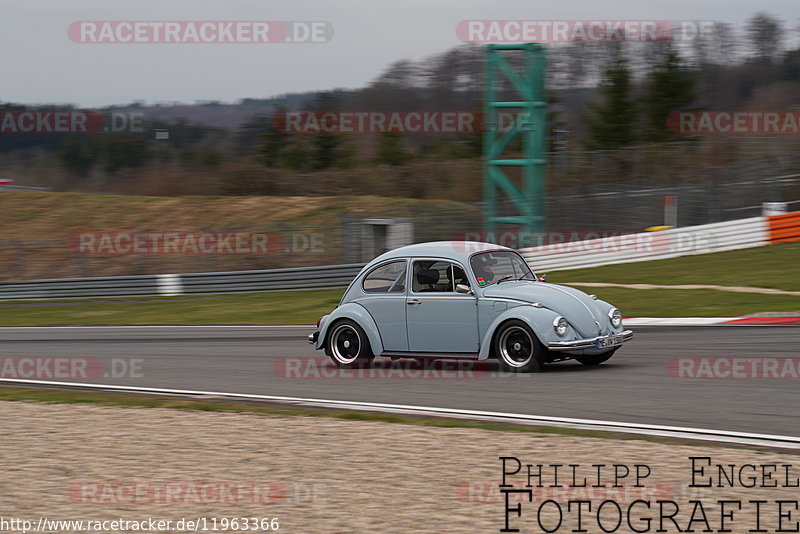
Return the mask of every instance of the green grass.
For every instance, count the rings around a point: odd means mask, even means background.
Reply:
[[[339,289],[268,292],[244,295],[223,295],[211,297],[169,297],[142,299],[8,303],[0,303],[0,326],[51,325],[134,325],[227,324],[313,324],[319,316],[330,312],[338,303],[343,290]],[[603,288],[575,286],[589,293],[593,293],[619,307],[627,317],[640,316],[735,316],[764,311],[800,311],[800,298],[791,296],[736,293],[711,290],[692,290]]]
[[[53,404],[92,404],[111,407],[138,408],[159,408],[183,410],[249,414],[270,417],[322,417],[346,420],[367,421],[446,428],[464,428],[536,434],[541,434],[543,439],[552,434],[560,435],[609,439],[646,441],[650,442],[692,445],[698,444],[689,440],[661,438],[639,435],[576,429],[553,426],[536,426],[499,423],[489,423],[433,417],[396,415],[365,412],[288,408],[223,400],[197,400],[173,397],[161,397],[123,393],[95,392],[0,386],[0,401],[19,402],[39,402]],[[725,447],[724,444],[703,443],[708,446]]]
[[[189,296],[130,299],[97,299],[84,301],[0,302],[0,325],[11,326],[39,325],[248,324],[309,324],[334,308],[340,299],[343,289],[266,292],[252,294],[193,297]],[[736,285],[800,291],[800,245],[783,245],[649,262],[615,265],[588,269],[554,272],[547,278],[550,282],[571,284],[576,281],[619,283],[645,283],[666,285],[695,284]],[[706,290],[657,289],[651,290],[576,286],[587,292],[595,294],[619,307],[626,316],[662,317],[679,316],[734,316],[766,311],[800,311],[800,297]]]
[[[800,297],[779,295],[767,295],[751,293],[737,293],[712,290],[637,289],[595,287],[584,287],[574,285],[589,294],[596,294],[600,299],[608,301],[620,309],[625,317],[730,317],[766,311],[800,311]]]
[[[320,315],[330,312],[339,302],[344,289],[319,290],[279,291],[240,295],[225,295],[202,297],[169,297],[134,299],[98,299],[85,301],[7,302],[0,303],[0,325],[11,326],[40,325],[134,325],[157,324],[165,325],[186,324],[307,324],[314,323]]]
[[[548,275],[548,282],[567,283],[576,281],[616,283],[643,283],[667,285],[692,284],[705,284],[770,288],[800,291],[800,244],[784,244],[742,250],[690,256],[664,260],[612,265],[586,269],[559,271]],[[800,309],[800,301],[795,308]]]

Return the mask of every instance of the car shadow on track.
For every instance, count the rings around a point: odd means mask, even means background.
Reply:
[[[477,378],[496,376],[519,375],[535,375],[539,373],[512,372],[503,370],[497,360],[420,359],[420,360],[403,358],[399,359],[377,358],[361,367],[349,371],[354,372],[368,372],[373,375],[382,375],[386,378],[418,378],[422,376],[461,377],[465,375],[473,375]],[[616,363],[607,363],[592,366],[582,365],[574,360],[547,364],[543,368],[543,373],[573,373],[610,371],[634,367],[628,364]],[[337,372],[338,368],[330,360],[321,364],[324,371]]]

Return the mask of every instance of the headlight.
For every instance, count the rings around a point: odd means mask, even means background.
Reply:
[[[553,320],[553,325],[554,329],[558,336],[562,337],[566,335],[568,327],[568,323],[566,319],[562,316],[558,316]]]
[[[609,318],[611,323],[615,328],[619,328],[622,324],[622,316],[620,311],[616,308],[612,308],[608,313]]]

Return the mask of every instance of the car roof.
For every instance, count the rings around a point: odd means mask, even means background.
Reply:
[[[389,259],[409,257],[441,257],[456,260],[466,264],[470,256],[478,252],[491,251],[513,251],[513,249],[503,246],[491,243],[478,242],[472,241],[439,241],[435,242],[420,243],[404,246],[387,252],[379,256],[370,262],[369,265],[375,264]]]

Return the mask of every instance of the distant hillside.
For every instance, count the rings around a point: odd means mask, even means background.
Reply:
[[[102,108],[101,112],[141,112],[147,122],[177,123],[182,121],[193,124],[229,129],[234,129],[261,116],[271,116],[277,108],[282,106],[288,109],[303,109],[316,100],[317,92],[304,92],[262,99],[246,98],[236,103],[200,102],[194,104],[178,103],[164,103],[153,105],[134,104]]]
[[[421,239],[451,238],[456,232],[455,224],[469,216],[480,221],[478,207],[445,200],[426,200],[369,196],[273,197],[269,196],[231,197],[194,196],[190,197],[158,197],[63,193],[0,191],[0,226],[8,230],[0,240],[0,281],[70,277],[227,270],[240,270],[343,263],[344,216],[355,220],[378,217],[413,217],[418,221],[436,221],[416,227],[413,234]],[[233,232],[254,233],[267,236],[269,243],[278,243],[278,250],[269,247],[267,254],[186,254],[78,253],[80,235],[92,234],[95,242],[143,232],[159,234],[174,232],[198,233]]]

